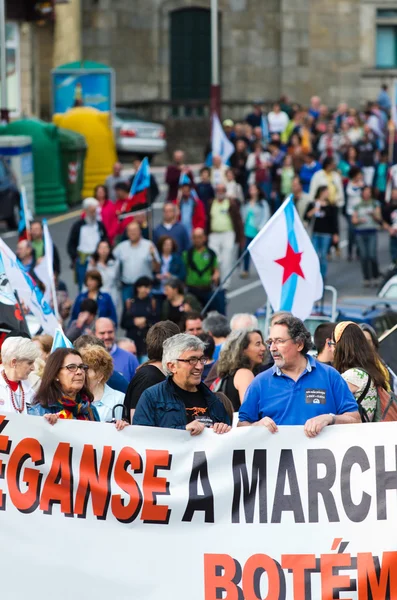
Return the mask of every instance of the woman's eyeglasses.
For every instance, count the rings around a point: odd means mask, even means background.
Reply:
[[[74,373],[78,371],[79,369],[86,372],[89,368],[89,366],[85,364],[70,364],[60,368],[62,369],[66,369],[70,372]]]

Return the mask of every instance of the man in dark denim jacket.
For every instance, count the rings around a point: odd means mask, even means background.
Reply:
[[[165,381],[146,390],[142,395],[137,405],[133,421],[134,425],[172,428],[190,431],[191,435],[198,435],[207,427],[211,427],[215,433],[226,433],[231,429],[229,418],[222,403],[201,381],[202,372],[207,359],[204,356],[204,343],[195,336],[187,334],[177,334],[164,342],[163,357],[163,370],[168,376]]]

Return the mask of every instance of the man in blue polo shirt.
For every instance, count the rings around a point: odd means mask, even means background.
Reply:
[[[326,425],[361,423],[356,402],[346,383],[334,368],[320,363],[306,353],[312,346],[310,334],[300,319],[292,316],[284,316],[272,323],[268,344],[275,363],[273,367],[257,376],[249,386],[239,412],[239,426],[263,425],[274,434],[277,430],[277,425],[304,425],[305,434],[309,437],[316,437]]]

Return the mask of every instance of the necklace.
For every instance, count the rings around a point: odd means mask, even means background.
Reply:
[[[19,382],[19,386],[21,389],[21,404],[22,405],[18,406],[14,392],[11,387],[10,382],[4,370],[2,372],[3,377],[9,388],[10,392],[11,400],[14,410],[20,414],[24,412],[25,406],[25,397],[24,390],[22,386],[21,382]]]

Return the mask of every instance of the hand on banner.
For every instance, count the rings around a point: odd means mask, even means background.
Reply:
[[[213,432],[219,434],[223,434],[228,432],[231,430],[231,426],[228,425],[224,423],[215,423],[212,427]]]
[[[310,438],[312,437],[316,437],[323,429],[325,427],[332,424],[333,420],[332,415],[328,414],[324,414],[313,418],[306,421],[304,428],[305,435]]]
[[[264,426],[272,433],[274,433],[278,432],[278,428],[276,424],[272,419],[268,417],[264,417],[259,421],[252,424],[255,426]]]
[[[123,420],[116,420],[115,423],[116,430],[121,431],[127,426],[129,425],[129,423]]]
[[[45,414],[44,417],[50,424],[51,425],[55,425],[57,422],[59,418],[59,415],[57,414]]]
[[[186,425],[186,431],[190,431],[191,435],[194,436],[201,434],[204,429],[205,429],[205,425],[199,421],[195,420]]]

